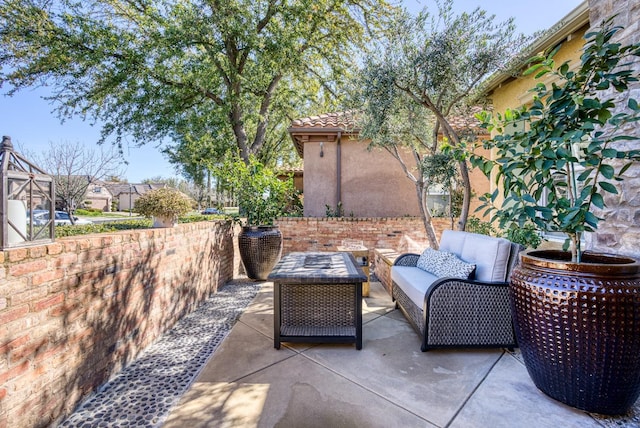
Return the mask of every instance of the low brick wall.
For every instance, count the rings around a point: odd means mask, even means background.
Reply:
[[[283,254],[298,251],[336,251],[342,240],[347,239],[362,241],[363,245],[369,249],[369,259],[371,263],[371,269],[390,293],[390,266],[397,255],[408,252],[420,253],[429,245],[421,218],[413,217],[383,218],[352,218],[348,217],[328,218],[308,218],[279,218],[278,223],[282,232],[284,241]],[[438,241],[443,230],[452,229],[451,219],[437,218],[433,220]]]
[[[360,240],[371,251],[375,248],[387,248],[402,252],[420,252],[429,245],[421,218],[413,217],[383,218],[361,218],[339,217],[319,218],[309,217],[307,218],[279,218],[278,223],[283,235],[284,243],[283,254],[296,251],[335,251],[344,239]],[[452,228],[450,219],[436,218],[434,224],[438,240],[443,230]]]
[[[392,294],[391,268],[397,257],[398,257],[402,254],[392,249],[374,249],[374,272],[376,276],[380,281],[390,295]]]
[[[76,405],[110,377],[135,358],[137,354],[220,286],[233,277],[234,261],[233,228],[226,222],[201,222],[181,225],[170,229],[151,229],[59,239],[53,244],[0,251],[0,428],[33,427],[48,426],[72,411]]]
[[[152,229],[58,239],[55,243],[0,252],[0,428],[40,427],[56,424],[93,391],[135,358],[140,352],[220,286],[242,271],[235,237],[240,229],[224,222],[202,222],[180,225],[170,229]],[[284,237],[284,254],[294,251],[332,251],[346,239],[361,240],[370,250],[370,260],[375,262],[374,248],[387,248],[402,252],[418,252],[428,245],[421,218],[283,218],[278,221]],[[450,219],[435,219],[438,237],[442,230],[451,228]]]

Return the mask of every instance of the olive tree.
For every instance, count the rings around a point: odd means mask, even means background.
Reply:
[[[481,9],[454,15],[451,0],[438,1],[438,13],[432,15],[426,8],[415,17],[405,12],[395,16],[382,38],[366,57],[358,83],[358,100],[363,106],[360,137],[371,139],[371,147],[381,147],[398,160],[407,177],[415,183],[416,192],[427,235],[432,247],[438,247],[430,211],[426,203],[431,174],[424,174],[430,164],[429,157],[441,152],[442,146],[438,136],[442,134],[444,143],[455,150],[450,150],[451,162],[456,162],[464,192],[459,228],[464,230],[469,211],[471,188],[467,162],[461,154],[465,141],[476,139],[473,133],[473,121],[468,121],[468,126],[454,127],[453,118],[473,118],[472,101],[481,82],[492,73],[507,65],[523,41],[523,37],[516,35],[512,20],[496,24],[494,18]]]

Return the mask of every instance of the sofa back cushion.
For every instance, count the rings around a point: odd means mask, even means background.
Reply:
[[[499,282],[505,282],[508,273],[511,248],[511,242],[503,238],[497,238],[484,235],[460,231],[444,230],[442,236],[439,249],[456,254],[459,258],[468,263],[476,264],[475,279],[480,281]]]

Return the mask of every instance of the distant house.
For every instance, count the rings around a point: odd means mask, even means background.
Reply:
[[[352,111],[325,114],[294,120],[288,130],[298,153],[303,159],[304,215],[310,217],[321,217],[334,213],[340,208],[345,216],[368,217],[386,217],[419,216],[420,212],[415,185],[405,174],[397,160],[384,150],[379,148],[368,150],[369,141],[359,139],[359,133]],[[488,180],[478,171],[471,171],[472,186],[476,195],[484,193],[489,189]],[[456,118],[451,121],[457,129],[467,128],[476,123],[474,118]],[[436,212],[445,198],[441,191],[434,189],[430,204]],[[416,167],[411,155],[406,153],[408,167]],[[485,130],[476,129],[476,133],[486,136]]]
[[[98,209],[104,212],[111,211],[111,207],[113,198],[112,194],[102,181],[98,180],[91,176],[87,175],[73,175],[69,176],[60,176],[56,178],[56,193],[61,192],[56,198],[56,210],[63,210],[67,209],[64,198],[71,199],[66,201],[74,210],[77,208],[89,208]]]
[[[96,181],[89,184],[83,204],[90,208],[103,210],[103,212],[107,212],[111,211],[113,195],[103,181]]]
[[[128,211],[133,208],[136,200],[147,192],[153,190],[166,187],[166,184],[162,183],[155,183],[137,184],[131,183],[110,182],[105,184],[105,185],[113,195],[116,205],[118,211]]]

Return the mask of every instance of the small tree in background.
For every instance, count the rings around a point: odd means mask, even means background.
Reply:
[[[288,215],[301,215],[302,208],[298,193],[295,188],[291,177],[284,179],[279,178],[274,172],[257,161],[254,157],[250,157],[248,164],[238,158],[229,157],[217,171],[217,174],[225,185],[229,187],[237,196],[240,210],[240,216],[246,216],[246,226],[273,225],[276,218]]]
[[[68,213],[72,223],[74,223],[73,211],[85,200],[89,187],[99,181],[112,176],[121,176],[123,161],[119,152],[112,147],[106,148],[102,146],[91,148],[79,142],[64,142],[56,143],[50,142],[48,149],[42,152],[35,152],[27,148],[26,150],[39,166],[52,175],[54,179],[57,202],[61,204],[63,210]]]
[[[192,210],[192,200],[184,194],[176,189],[165,188],[153,190],[146,193],[136,200],[134,206],[134,211],[148,217],[164,218],[177,222],[178,217],[187,213]]]

